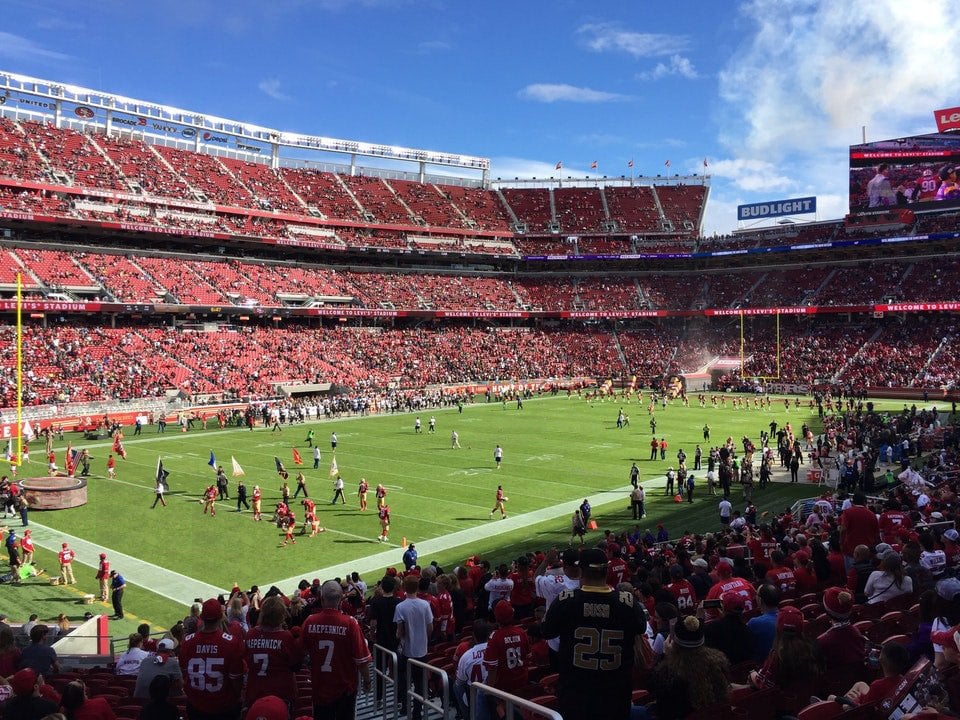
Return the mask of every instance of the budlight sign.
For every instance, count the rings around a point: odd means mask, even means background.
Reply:
[[[737,209],[739,221],[759,220],[777,217],[816,213],[816,197],[807,197],[794,199],[772,201],[739,205]]]

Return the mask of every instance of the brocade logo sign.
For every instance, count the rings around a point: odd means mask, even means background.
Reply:
[[[955,107],[936,111],[934,112],[937,124],[938,130],[940,133],[960,130],[960,107]]]

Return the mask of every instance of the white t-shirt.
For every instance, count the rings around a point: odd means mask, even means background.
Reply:
[[[127,649],[116,661],[115,673],[118,675],[125,675],[136,676],[139,671],[141,662],[151,654],[139,647]]]
[[[897,587],[892,575],[878,569],[870,574],[866,583],[864,591],[868,604],[876,604],[901,595],[913,592],[913,581],[909,575],[904,575],[901,586]]]
[[[514,586],[513,579],[494,577],[485,584],[484,588],[489,594],[489,600],[488,607],[493,608],[496,603],[502,599],[509,600],[511,594]]]
[[[487,671],[483,664],[483,656],[488,643],[484,642],[476,645],[465,652],[461,657],[458,663],[456,671],[456,680],[468,684],[476,681],[485,682],[487,675]]]
[[[554,600],[565,590],[577,590],[580,586],[579,578],[571,578],[563,574],[559,575],[544,575],[536,577],[535,582],[535,591],[536,595],[545,601],[545,609],[549,609]],[[559,651],[559,647],[560,641],[558,637],[547,641],[549,647],[555,651]]]
[[[429,638],[432,632],[433,616],[429,601],[416,597],[407,597],[396,606],[394,618],[394,622],[403,626],[400,643],[400,650],[405,657],[420,658],[427,654]]]
[[[729,518],[732,513],[732,504],[727,500],[725,499],[719,502],[719,509],[720,517],[724,517]]]

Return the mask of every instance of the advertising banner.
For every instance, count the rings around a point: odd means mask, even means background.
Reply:
[[[739,205],[737,211],[738,221],[745,221],[802,214],[816,213],[816,196],[792,199],[771,201]]]

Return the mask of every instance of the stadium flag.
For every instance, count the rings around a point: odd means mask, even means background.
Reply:
[[[708,167],[708,161],[706,157],[705,157],[703,161],[703,166],[704,168]]]
[[[634,161],[635,160],[632,159],[628,160],[627,165],[628,168],[633,168],[634,166]]]
[[[561,170],[562,168],[562,161],[558,161],[556,164],[555,169],[557,170]]]
[[[245,476],[245,472],[240,465],[233,456],[231,456],[232,470],[232,477],[238,477]]]
[[[70,463],[75,469],[77,466],[80,454],[80,450],[73,448],[70,452]]]
[[[329,472],[329,476],[334,479],[339,473],[338,466],[335,456],[331,462]]]
[[[158,456],[156,471],[156,482],[163,485],[165,490],[169,490],[167,479],[170,473],[164,469],[161,458]]]
[[[29,420],[25,420],[22,430],[23,438],[25,442],[30,442],[34,439],[35,435],[34,431],[31,425]]]
[[[302,459],[297,449],[293,448],[292,450],[293,454],[293,460],[294,464],[298,465],[302,465],[303,463]]]
[[[670,160],[668,159],[664,162],[665,167],[669,168],[671,164]]]
[[[592,161],[590,168],[594,170],[598,169],[598,161],[594,160],[596,161]]]
[[[217,464],[214,452],[211,449],[209,459],[207,464],[216,472],[217,470]]]

